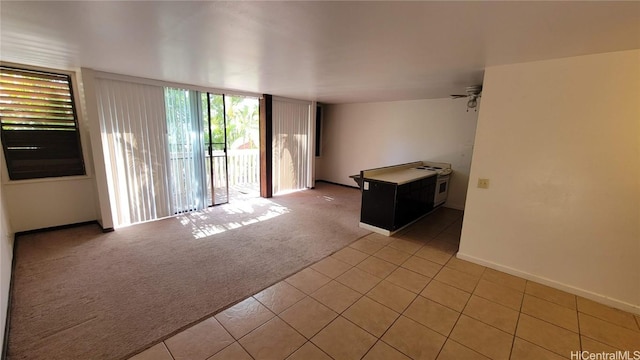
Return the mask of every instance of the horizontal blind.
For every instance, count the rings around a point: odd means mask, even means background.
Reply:
[[[2,138],[9,175],[12,180],[61,176],[84,175],[85,171],[75,110],[70,75],[58,74],[0,66],[0,123]]]

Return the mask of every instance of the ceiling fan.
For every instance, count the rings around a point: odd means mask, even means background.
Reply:
[[[450,95],[452,99],[465,98],[469,98],[467,105],[467,113],[470,108],[474,108],[475,111],[477,111],[476,106],[477,108],[477,100],[481,95],[482,89],[482,85],[473,85],[475,86],[470,86],[466,88],[466,95],[456,94]]]

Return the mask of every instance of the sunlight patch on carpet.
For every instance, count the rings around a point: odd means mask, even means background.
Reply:
[[[254,198],[227,204],[220,206],[224,209],[226,216],[214,218],[212,215],[212,208],[179,216],[177,218],[184,227],[191,227],[191,233],[195,239],[201,239],[227,231],[237,229],[241,227],[269,220],[279,216],[291,212],[288,208],[266,199],[262,198]]]

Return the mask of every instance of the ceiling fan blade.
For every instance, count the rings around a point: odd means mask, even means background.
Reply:
[[[460,98],[464,98],[469,96],[467,95],[461,95],[457,94],[453,94],[449,96],[454,99]]]

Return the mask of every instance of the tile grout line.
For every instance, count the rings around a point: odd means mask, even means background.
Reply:
[[[575,300],[576,310],[576,314],[578,329],[578,336],[580,347],[581,348],[577,350],[583,351],[582,336],[581,332],[582,333],[580,325],[580,319],[578,305],[578,299],[576,295]]]
[[[563,330],[568,331],[574,334],[580,335],[581,334],[578,326],[578,332],[571,330],[557,324],[551,322],[545,319],[540,318],[534,315],[524,312],[520,311],[519,313],[540,321],[550,325],[554,326]],[[577,313],[576,311],[576,315],[577,317]]]
[[[311,294],[304,294],[308,297],[337,314],[337,316],[330,321],[312,335],[309,339],[295,328],[289,324],[286,320],[280,318],[279,314],[275,314],[277,317],[293,329],[304,338],[306,339],[306,342],[286,357],[289,357],[303,346],[308,342],[309,342],[328,356],[333,359],[326,351],[318,346],[311,340],[316,336],[332,323],[338,318],[341,317],[347,321],[348,321],[369,334],[377,338],[375,335],[371,334],[367,331],[356,324],[352,322],[347,318],[341,315],[357,302],[366,295],[336,280],[338,277],[330,279],[354,291],[361,296],[352,304],[340,313],[337,312],[311,296],[314,293],[321,288],[326,285],[326,284],[317,289]],[[351,267],[343,273],[343,274],[356,267],[358,265],[353,265],[349,264]],[[366,258],[357,263],[359,264],[366,259]],[[291,284],[290,285],[297,289],[295,286]],[[302,301],[304,298],[298,301],[298,302]],[[367,258],[372,256],[370,254]],[[284,310],[280,314],[281,314],[286,310]],[[367,352],[370,350],[368,348]]]
[[[517,326],[519,322],[520,315],[523,314],[557,327],[567,331],[569,331],[575,334],[577,333],[558,325],[532,315],[522,312],[522,308],[524,300],[524,295],[532,295],[525,292],[522,292],[523,297],[520,303],[520,307],[518,311],[518,318],[516,322],[516,327],[515,331],[517,331]],[[468,316],[482,323],[500,331],[513,336],[512,342],[512,346],[511,351],[513,351],[513,347],[515,344],[515,338],[519,338],[515,333],[511,334],[505,331],[483,321],[475,318],[466,314],[464,314],[464,310],[468,304],[468,300],[463,311],[459,314]],[[498,303],[490,299],[488,299],[477,294],[475,294],[475,287],[474,291],[471,296],[477,296],[485,300],[504,307],[508,309],[515,310],[509,307]],[[539,347],[549,351],[555,354],[558,354],[554,351],[546,348],[536,343],[531,343]],[[486,279],[485,280],[512,290],[520,292],[520,291],[494,282]],[[558,305],[545,299],[539,298],[545,301],[547,301],[553,304]],[[575,310],[565,307],[563,307],[571,310]],[[580,332],[576,335],[580,336]],[[480,279],[483,279],[481,274]],[[452,341],[456,341],[453,338]],[[483,272],[484,275],[484,269]],[[476,287],[477,289],[477,284]],[[577,314],[577,309],[576,312]],[[463,345],[465,344],[460,344]]]
[[[470,300],[471,296],[478,296],[488,301],[512,310],[514,310],[508,307],[498,303],[490,299],[487,299],[479,295],[475,294],[475,288],[476,290],[478,284],[476,284],[472,293],[471,293],[469,298],[463,309],[459,314],[458,319],[454,325],[454,329],[460,317],[464,314],[464,310],[468,304]],[[477,319],[475,319],[493,328],[512,336],[513,337],[512,342],[512,350],[514,345],[514,344],[516,336],[515,334],[511,334],[490,324],[488,324],[481,320]],[[518,315],[522,314],[522,308],[524,299],[525,291],[520,291],[516,289],[506,286],[505,287],[515,291],[517,291],[522,294],[522,299],[520,300],[520,304],[518,312]],[[479,280],[483,279],[490,282],[495,284],[497,283],[494,282],[483,278],[484,273],[486,270],[486,266],[485,268],[480,275]],[[532,317],[537,319],[548,323],[552,325],[557,326],[556,324],[550,323],[542,319],[538,319],[537,317],[533,316]],[[435,275],[429,282],[427,285],[432,282],[435,278]],[[517,329],[517,325],[519,321],[519,315],[518,318],[516,322],[516,331]],[[449,334],[446,338],[454,341],[456,340],[451,339]],[[416,297],[412,302],[407,308],[410,307],[413,302],[418,298]],[[441,265],[441,269],[447,266],[446,265],[442,266]],[[460,344],[466,348],[469,348],[464,345],[465,344]],[[440,304],[446,306],[448,309],[448,305]],[[469,349],[475,352],[477,352],[475,350],[471,349]],[[451,285],[444,283],[446,285],[451,286]],[[501,284],[497,284],[497,285],[504,286]],[[452,287],[458,289],[457,287],[454,286]],[[405,316],[406,317],[405,315],[401,314],[401,316]],[[538,344],[534,344],[534,345],[539,346]],[[460,289],[462,291],[467,292],[461,289]],[[421,296],[420,293],[417,295]],[[559,328],[566,329],[562,327],[561,327]],[[542,299],[546,301],[548,300],[544,299]],[[451,268],[449,267],[449,269],[453,269]],[[440,271],[438,271],[437,275]],[[437,300],[436,303],[438,303]]]
[[[247,353],[245,354],[248,354],[250,358],[251,356],[251,359],[255,360],[255,357],[238,341],[235,342]],[[215,355],[216,354],[212,355],[215,356]],[[230,344],[229,346],[231,346]]]
[[[518,318],[516,322],[516,327],[515,332],[517,332],[519,321],[520,323],[520,315],[524,314],[530,317],[548,324],[570,332],[577,334],[580,338],[580,332],[576,333],[576,332],[543,319],[541,319],[536,316],[526,313],[522,311],[522,307],[524,303],[524,295],[530,295],[532,294],[523,293],[523,297],[520,303],[520,309],[516,311],[518,311]],[[521,338],[515,333],[513,334],[512,347],[511,351],[513,351],[513,346],[515,346],[515,338],[521,339],[541,348],[558,355],[558,353],[539,344]],[[488,299],[476,294],[471,294],[481,298],[494,303],[515,311],[515,310],[507,306],[497,303],[490,299]],[[506,333],[505,331],[483,321],[479,319],[475,319],[496,329]],[[549,301],[544,299],[535,297],[542,300]],[[573,310],[569,308],[565,307],[563,308]],[[577,315],[577,309],[576,311],[576,317]],[[558,305],[558,304],[552,303]]]
[[[525,288],[522,295],[522,298],[520,302],[520,306],[518,312],[518,316],[516,321],[516,325],[514,331],[509,357],[510,359],[513,354],[513,352],[515,345],[515,340],[517,336],[518,328],[519,323],[522,312],[522,308],[523,306],[526,288],[526,285],[528,281],[529,280],[525,280]]]
[[[307,342],[310,342],[324,353],[328,355],[332,359],[334,358],[330,355],[323,349],[316,345],[311,340],[321,332],[338,318],[341,317],[371,335],[377,337],[366,330],[362,328],[358,325],[352,322],[347,318],[341,315],[345,312],[350,308],[357,302],[366,295],[360,293],[354,289],[353,290],[357,293],[361,295],[357,300],[343,311],[339,313],[329,308],[332,311],[338,315],[321,328],[308,339]],[[314,298],[313,299],[318,302],[322,305],[328,308],[329,307]],[[283,318],[282,320],[288,324]],[[295,327],[294,330],[299,331]],[[307,337],[301,334],[305,338]],[[344,286],[349,287],[343,284]],[[307,296],[311,297],[310,295]]]
[[[241,302],[251,298],[262,306],[264,306],[267,311],[273,315],[272,317],[265,321],[261,324],[250,330],[245,334],[244,334],[237,339],[231,334],[230,330],[226,328],[222,322],[220,322],[214,315],[213,317],[227,332],[236,342],[240,342],[238,341],[243,338],[247,335],[265,324],[270,321],[275,317],[277,317],[277,314],[276,314],[267,307],[251,296],[247,298],[241,301]]]
[[[565,328],[556,324],[550,322],[544,319],[541,319],[533,315],[523,312],[522,311],[522,304],[521,306],[520,315],[524,314],[525,315],[537,320],[545,323],[559,328],[563,330],[568,331],[574,334],[578,335],[579,341],[581,345],[581,335],[579,326],[578,322],[578,332],[573,331]],[[526,341],[536,346],[546,350],[550,352],[564,357],[565,355],[560,354],[554,350],[548,348],[541,344],[520,337],[516,335],[515,337]],[[579,318],[577,308],[576,311],[575,309],[577,318],[579,323]],[[554,303],[544,299],[536,297],[536,298],[544,300],[554,304]],[[520,317],[519,315],[518,320],[519,324]],[[563,307],[567,309],[571,308]],[[526,295],[532,295],[530,294],[525,294]],[[524,296],[523,301],[524,303]],[[529,280],[526,281],[529,282]],[[517,326],[516,329],[517,332]],[[514,337],[514,343],[515,339]],[[560,304],[555,304],[558,305]]]
[[[299,291],[303,294],[305,295],[305,296],[288,306],[283,309],[278,313],[277,313],[269,308],[266,304],[262,303],[259,299],[255,298],[255,295],[259,294],[260,292],[253,295],[251,297],[262,305],[277,316],[287,310],[301,301],[306,297],[309,296],[301,290],[292,285],[287,282],[288,285]]]
[[[578,323],[579,321],[579,313],[592,317],[597,320],[608,323],[610,325],[615,326],[623,330],[635,332],[637,333],[638,332],[633,330],[622,326],[615,323],[610,322],[587,313],[577,311],[578,317]],[[579,334],[578,334],[580,338],[583,336],[590,339],[601,343],[609,346],[613,348],[618,349],[618,345],[607,342],[606,341],[605,339],[599,339],[592,336],[583,335],[579,327]],[[619,349],[622,350],[624,349]]]
[[[490,360],[492,360],[487,356],[471,348],[466,345],[463,344],[456,340],[449,337],[447,337],[447,341],[455,342],[457,344],[477,354]]]
[[[411,357],[407,354],[406,354],[399,349],[392,345],[387,343],[382,339],[384,336],[403,315],[404,311],[410,307],[420,295],[420,293],[418,293],[414,299],[404,308],[402,312],[400,312],[398,317],[392,322],[382,334],[380,337],[375,336],[377,335],[372,334],[358,325],[352,322],[347,318],[343,316],[343,318],[369,334],[373,336],[377,339],[376,342],[378,341],[382,341],[383,342],[392,348],[409,357]],[[384,261],[388,262],[394,265],[396,265],[396,269],[394,269],[395,272],[398,268],[402,267],[402,264],[406,263],[411,256],[414,256],[415,253],[414,254],[410,254],[410,257],[405,260],[399,265],[397,265],[388,261],[387,260],[376,257],[378,259]],[[446,264],[445,265],[441,265],[439,270],[438,271],[429,281],[424,287],[423,290],[427,287],[429,283],[431,283],[437,274],[444,268]],[[439,355],[446,342],[449,337],[447,336],[446,335],[445,340],[438,353],[438,355]],[[363,356],[363,357],[371,351],[371,349],[375,346],[375,342],[367,351]],[[367,297],[369,299],[383,306],[389,308],[385,305],[380,303],[374,299]],[[388,275],[379,282],[375,285],[377,286],[379,284],[391,275],[391,273]],[[361,298],[366,296],[373,288],[359,298],[356,302],[360,300]],[[425,325],[426,328],[439,334],[438,332],[426,326]],[[416,252],[417,253],[422,247],[426,246],[426,244],[419,248]],[[343,311],[343,313],[349,309],[353,304],[351,306]],[[374,255],[369,255],[369,257],[375,257]],[[364,259],[357,264],[359,264],[366,259]],[[342,316],[342,313],[340,313],[339,316]],[[458,317],[458,318],[461,316],[461,312]],[[356,268],[357,265],[352,266]],[[390,309],[394,312],[396,310]],[[409,318],[406,318],[411,320],[416,321]],[[383,248],[387,246],[388,246],[388,244],[383,247]],[[400,251],[402,250],[397,249],[396,250]],[[426,259],[425,260],[429,261],[431,260]],[[419,323],[417,323],[423,326],[425,326]],[[322,331],[321,329],[318,333]],[[329,325],[327,323],[327,325],[325,327]],[[370,275],[374,276],[373,274]],[[455,328],[455,323],[454,326]]]
[[[448,305],[440,302],[434,299],[428,298],[425,296],[421,294],[417,295],[420,296],[428,300],[432,301],[449,309],[461,313],[462,310],[460,311],[451,307]],[[431,284],[431,282],[435,281],[444,285],[447,286],[454,288],[456,290],[461,291],[465,293],[470,295],[469,298],[473,295],[463,290],[461,290],[457,288],[445,283],[435,279],[431,279],[433,280],[428,283]],[[467,299],[467,303],[468,301],[470,299]],[[465,305],[466,307],[466,303],[465,301]]]
[[[463,313],[466,308],[468,304],[468,303],[473,295],[473,292],[477,286],[479,282],[479,280],[474,287],[474,289],[471,293],[464,306],[459,313],[459,314],[449,333],[446,337],[445,341],[440,349],[437,355],[436,356],[436,360],[437,358],[443,350],[444,346],[449,339],[454,330],[463,314]],[[446,266],[446,264],[442,266],[442,267],[439,272],[435,274],[437,275]],[[463,344],[460,345],[462,345],[468,348],[468,347]],[[452,339],[450,340],[454,341],[456,340]],[[483,268],[483,272],[484,274],[484,270]],[[435,275],[434,278],[435,280]]]
[[[601,321],[605,322],[611,325],[624,329],[636,332],[640,332],[640,327],[639,325],[639,330],[631,329],[625,326],[615,322],[609,321],[608,319],[589,313],[576,309],[577,314],[581,313],[587,316],[589,316]],[[627,312],[626,311],[610,307],[612,308],[612,309],[625,312],[630,314],[630,315],[636,319],[636,322],[638,322],[637,318],[635,317],[633,313]],[[608,306],[606,305],[602,304],[598,303],[599,305]],[[577,294],[576,296],[576,301],[577,299]],[[544,300],[546,299],[541,299]]]
[[[549,300],[537,295],[526,292],[526,288],[523,294],[531,296],[537,299],[545,301],[550,303],[564,308],[564,309],[575,310],[576,312],[578,311],[577,308],[575,309]],[[528,284],[528,282],[532,282],[533,281],[526,280]],[[567,293],[574,296],[576,296],[573,294]]]
[[[389,326],[382,334],[378,339],[378,340],[383,342],[395,350],[405,355],[410,358],[412,357],[410,356],[394,346],[388,343],[382,339],[386,334],[395,324],[402,316],[403,316],[401,312],[399,315]]]
[[[167,351],[171,357],[171,358],[175,360],[175,358],[172,353],[169,347],[168,347],[164,341],[161,342],[166,349]]]
[[[479,280],[483,279],[483,276],[486,270],[486,267],[484,267],[478,278],[478,282],[474,287],[474,289],[470,295],[470,296],[465,305],[462,311],[462,312],[457,313],[459,314],[457,320],[456,318],[456,322],[453,327],[452,330],[453,332],[453,329],[457,324],[458,321],[463,314],[464,310],[468,304],[471,298],[472,295],[473,297],[476,288],[477,288],[479,281]],[[441,265],[440,269],[432,279],[431,277],[431,279],[423,289],[427,287],[430,282],[431,284],[431,282],[444,267],[447,267],[446,264],[448,264],[448,263],[450,260],[445,264],[443,265]],[[520,301],[520,311],[518,311],[518,315],[520,314],[523,312],[521,312],[522,308],[522,304],[524,300],[524,291],[522,291],[522,295],[523,295],[522,299]],[[407,317],[404,315],[403,314],[406,309],[407,309],[416,301],[417,297],[416,295],[416,297],[403,311],[404,312],[400,314],[400,316],[404,316]],[[494,326],[490,324],[487,324],[481,320],[475,319],[485,324],[503,332],[505,332],[501,329],[499,329]],[[511,334],[506,332],[505,333],[510,335],[513,336],[512,341],[512,350],[514,345],[515,339],[515,334]],[[382,340],[382,336],[394,325],[397,320],[392,323],[392,324],[379,339]],[[456,341],[450,338],[451,332],[450,332],[448,336],[445,337],[445,342],[450,339],[453,341]],[[485,300],[495,303],[494,301],[489,299],[485,299]],[[403,264],[407,261],[404,261],[399,267],[402,267],[402,264]],[[494,283],[495,282],[485,279],[486,280],[492,283]],[[517,291],[516,289],[513,289],[509,287],[507,287],[507,288]],[[460,344],[466,348],[469,348],[464,345],[464,344]],[[468,274],[467,272],[461,271],[463,273]],[[442,347],[439,352],[439,353],[442,351],[443,347]],[[475,350],[471,349],[469,350],[476,352]],[[449,267],[447,268],[452,269],[454,268]],[[458,288],[454,286],[454,288],[458,289]],[[419,296],[421,296],[419,292],[418,295]],[[519,321],[519,315],[518,318],[517,322],[518,321]],[[517,327],[517,323],[516,321],[516,329]],[[430,330],[434,330],[432,329],[431,329],[427,326]],[[423,247],[425,246],[427,245],[423,245]],[[412,270],[406,269],[410,271]],[[462,291],[465,291],[463,290],[459,289]],[[504,308],[508,308],[510,307],[506,307]],[[444,283],[447,285],[449,284]],[[416,253],[412,254],[415,255],[415,254]],[[502,284],[497,284],[500,285]],[[481,295],[480,297],[482,298]],[[438,265],[440,265],[439,263]],[[458,271],[460,271],[459,269]],[[471,275],[470,273],[469,275]],[[449,286],[451,286],[450,284]],[[520,292],[519,290],[518,292]],[[500,305],[499,303],[498,305]],[[503,304],[502,306],[504,306]],[[446,305],[445,306],[446,308]],[[399,320],[399,317],[398,318]],[[395,347],[394,348],[395,350]]]
[[[275,315],[264,323],[249,332],[236,341],[253,358],[253,356],[244,348],[239,340],[245,337],[252,332],[263,326],[274,318],[277,318],[282,321],[288,326],[305,339],[305,341],[301,346],[297,348],[291,353],[287,355],[287,358],[297,351],[308,342],[310,342],[319,349],[324,352],[324,351],[317,346],[311,342],[311,339],[307,339],[307,337],[290,324],[284,319],[280,317],[280,315],[297,304],[302,301],[306,298],[310,298],[311,300],[316,301],[322,305],[335,313],[337,313],[332,309],[323,304],[311,296],[311,295],[321,288],[328,284],[332,281],[338,281],[333,278],[318,271],[313,269],[311,269],[331,279],[326,283],[321,286],[310,294],[308,294],[294,285],[286,281],[287,277],[279,282],[285,282],[292,287],[300,292],[305,295],[304,297],[292,304],[288,306],[277,314],[270,309],[264,304],[259,301],[260,300],[253,298]],[[334,254],[331,254],[315,263],[306,267],[290,276],[292,276],[312,266],[328,257],[332,256]],[[328,323],[314,334],[312,337],[316,335],[332,322],[336,319],[334,318]],[[349,264],[350,268],[344,272],[346,272],[355,266]],[[252,297],[259,293],[256,293],[250,297]],[[333,258],[336,260],[340,261],[340,260]]]
[[[276,315],[263,323],[242,336],[237,340],[235,340],[247,353],[248,354],[254,359],[256,358],[251,355],[251,354],[240,342],[240,340],[246,337],[253,332],[260,328],[261,328],[274,319],[277,318],[281,321],[283,321],[286,325],[290,327],[306,340],[305,342],[289,354],[286,356],[288,357],[294,353],[302,347],[308,341],[305,336],[300,333],[297,329],[293,328],[293,326],[289,325],[286,321],[278,316],[278,314],[274,314]],[[216,353],[217,355],[220,351]]]
[[[608,346],[615,349],[616,350],[624,350],[620,348],[619,349],[618,345],[613,345],[604,341],[605,340],[595,338],[595,337],[585,335],[581,335],[581,337],[583,336],[586,338],[591,340]]]
[[[295,352],[299,351],[302,347],[308,343],[309,343],[313,346],[318,349],[323,353],[329,357],[331,359],[335,359],[330,355],[323,349],[316,345],[309,339],[298,349],[288,356],[285,360],[290,358]],[[319,330],[318,334],[320,332]]]
[[[362,330],[376,338],[376,342],[367,350],[363,356],[363,357],[367,355],[379,340],[383,342],[392,348],[401,353],[404,354],[400,349],[398,349],[382,340],[382,338],[388,331],[397,322],[400,317],[404,316],[403,313],[417,298],[417,297],[421,295],[418,293],[411,303],[405,307],[402,312],[397,312],[393,309],[389,308],[387,305],[383,304],[372,298],[367,296],[368,293],[376,287],[374,286],[357,300],[341,313],[337,316],[340,316]],[[363,297],[368,297],[366,298],[398,314],[398,316],[385,330],[379,337],[377,335],[373,334],[359,325],[353,322],[349,319],[343,316],[342,314],[348,310],[350,308]],[[393,263],[391,263],[386,260],[378,258],[373,255],[369,255],[369,257],[374,257],[379,260],[387,262],[395,266],[396,267],[394,271],[401,267],[401,265],[397,265]],[[384,278],[382,278],[377,284],[376,282],[376,286],[380,284],[381,282],[386,280],[393,272],[389,274]],[[369,274],[379,279],[381,279],[372,274]],[[425,284],[425,289],[428,284],[428,282],[426,286]],[[413,292],[409,290],[406,291],[410,291],[412,294]],[[399,286],[399,287],[404,289],[404,288]],[[329,325],[328,323],[325,327]],[[363,262],[361,260],[361,262],[359,264]],[[359,269],[363,271],[365,270]],[[431,278],[429,282],[432,280]],[[423,326],[425,325],[419,324]],[[317,332],[323,331],[321,330]],[[363,261],[366,260],[365,258]],[[357,267],[357,264],[356,266],[353,267]],[[409,319],[411,318],[406,317]],[[433,329],[428,328],[431,330]],[[408,354],[405,354],[406,355],[408,356]]]

